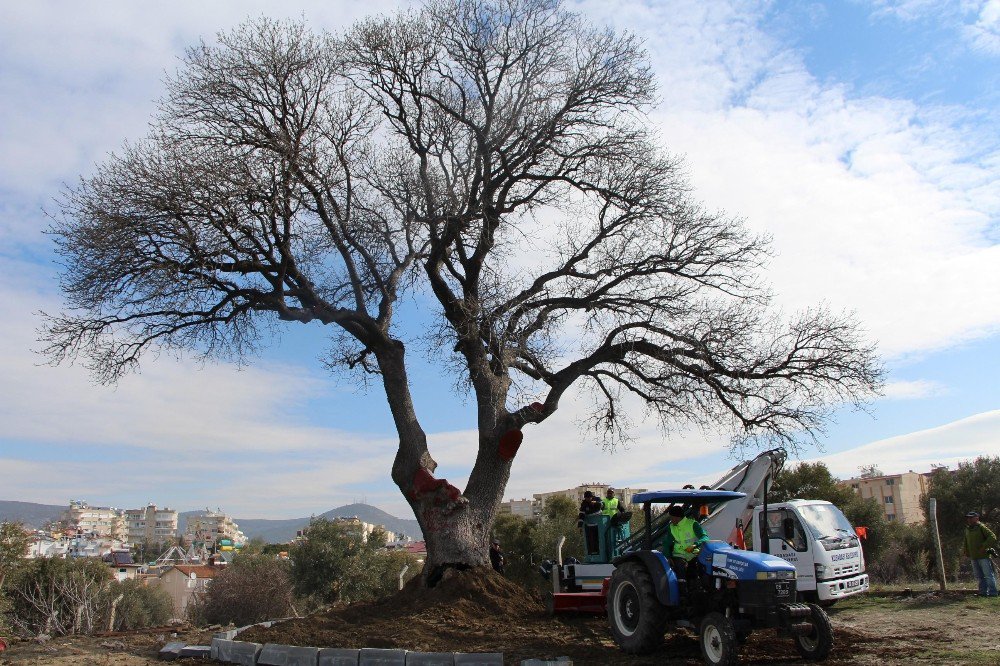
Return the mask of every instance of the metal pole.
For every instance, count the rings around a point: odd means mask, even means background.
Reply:
[[[940,537],[937,518],[936,507],[936,498],[929,498],[929,505],[928,510],[932,533],[934,539],[936,560],[939,576],[939,584],[942,591],[947,591],[947,585]]]

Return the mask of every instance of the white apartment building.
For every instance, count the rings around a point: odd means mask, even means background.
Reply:
[[[155,504],[150,504],[144,508],[126,510],[125,514],[128,540],[132,544],[147,543],[153,543],[157,544],[173,542],[178,537],[178,511],[167,508],[157,508]]]
[[[117,539],[124,538],[126,532],[124,513],[117,508],[109,507],[92,507],[85,501],[71,500],[68,509],[63,515],[63,520],[67,533],[78,535],[90,535],[100,538],[110,538]]]
[[[399,541],[399,537],[394,533],[383,526],[369,523],[362,521],[356,516],[350,517],[338,517],[332,521],[360,534],[363,540],[367,542],[373,531],[380,529],[386,534],[386,544]]]
[[[186,537],[195,542],[204,543],[206,547],[212,548],[222,540],[230,540],[234,546],[243,546],[247,540],[245,536],[231,517],[219,511],[206,510],[205,514],[198,516],[192,516],[188,520],[185,532]]]

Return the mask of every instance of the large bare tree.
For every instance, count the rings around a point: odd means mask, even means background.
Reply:
[[[127,146],[65,195],[53,231],[65,264],[62,285],[69,304],[65,313],[47,318],[45,337],[52,362],[82,357],[100,381],[113,382],[151,349],[188,348],[212,356],[244,355],[260,341],[261,328],[279,321],[326,324],[336,342],[331,362],[378,375],[400,438],[391,476],[410,503],[428,542],[428,573],[443,565],[484,565],[487,540],[525,427],[548,419],[571,387],[593,389],[592,427],[611,440],[627,435],[627,404],[642,404],[669,425],[680,421],[730,429],[736,442],[806,439],[822,427],[831,406],[864,400],[882,381],[879,365],[848,319],[818,309],[786,321],[776,316],[757,277],[768,244],[731,217],[707,210],[689,196],[679,161],[662,150],[644,113],[655,101],[654,79],[636,38],[590,25],[552,0],[431,0],[415,11],[364,21],[342,35],[318,35],[301,24],[257,20],[188,51],[180,72],[171,79],[149,138]],[[402,324],[394,320],[398,300],[407,292],[438,318],[433,333],[474,398],[479,434],[471,475],[464,490],[434,477],[435,464],[413,403]]]

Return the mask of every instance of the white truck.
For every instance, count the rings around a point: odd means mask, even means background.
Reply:
[[[710,488],[720,490],[731,490],[746,493],[747,499],[723,504],[702,521],[702,525],[712,538],[722,539],[759,552],[766,552],[786,560],[796,567],[797,589],[804,599],[827,604],[868,590],[869,582],[860,541],[853,527],[838,507],[827,501],[795,499],[779,503],[769,503],[767,496],[771,480],[784,464],[786,453],[781,448],[761,453],[755,459],[738,464]]]

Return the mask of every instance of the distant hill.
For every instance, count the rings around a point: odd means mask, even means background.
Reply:
[[[13,522],[19,522],[36,529],[42,528],[46,523],[58,519],[66,509],[68,505],[50,505],[25,502],[0,500],[0,521]]]
[[[390,531],[404,534],[416,540],[423,538],[417,521],[398,518],[371,505],[355,503],[330,510],[317,516],[331,520],[340,517],[349,517],[356,516],[364,522],[383,525]],[[269,543],[282,543],[290,541],[295,537],[297,531],[302,529],[309,524],[310,517],[288,519],[251,519],[235,517],[235,521],[248,538],[260,538]],[[203,514],[205,511],[191,511],[179,513],[179,530],[183,532],[190,517]]]
[[[398,518],[371,505],[356,503],[335,508],[317,516],[329,519],[356,516],[364,522],[383,525],[390,531],[407,535],[416,540],[423,539],[417,521]],[[248,538],[258,537],[270,543],[283,543],[293,539],[297,531],[308,525],[310,517],[278,520],[234,518],[240,528]],[[68,505],[50,505],[25,502],[0,500],[0,521],[22,522],[34,528],[40,528],[50,521],[58,519]],[[204,511],[187,511],[178,513],[179,530],[182,534],[190,517],[204,514]]]

